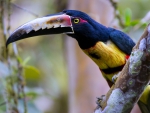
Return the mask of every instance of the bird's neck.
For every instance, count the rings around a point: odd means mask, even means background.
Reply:
[[[96,43],[100,41],[103,42],[107,42],[109,39],[109,32],[107,28],[107,27],[104,26],[100,24],[95,21],[94,23],[93,21],[93,26],[95,27],[91,28],[85,28],[85,30],[83,30],[83,32],[79,34],[71,34],[70,36],[76,39],[81,49],[87,49],[96,45]]]

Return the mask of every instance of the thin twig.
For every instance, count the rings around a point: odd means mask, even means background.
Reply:
[[[1,86],[0,84],[1,87],[0,87],[4,101],[4,103],[3,101],[0,105],[1,106],[5,105],[6,107],[6,112],[9,113],[10,113],[10,108],[12,107],[9,106],[8,95],[7,91],[4,86],[6,86],[3,84],[5,84],[3,80],[1,79],[3,78],[0,78],[0,82]]]
[[[34,13],[33,12],[19,6],[16,4],[12,3],[11,2],[12,6],[14,6],[30,14],[31,14],[36,17],[39,17],[39,15]]]
[[[7,15],[8,13],[7,18],[8,23],[7,30],[7,35],[10,35],[10,31],[11,27],[10,23],[11,17],[11,0],[7,0],[8,4],[7,2]],[[14,104],[16,107],[17,109],[18,103],[18,99],[16,94],[15,91],[14,87],[14,83],[12,75],[10,75],[10,83],[13,93],[11,96],[13,97]],[[9,68],[11,71],[10,61],[9,57],[7,55],[8,61],[7,59]],[[8,52],[8,50],[6,51]],[[8,55],[8,53],[6,54]]]
[[[15,54],[17,60],[17,64],[18,74],[17,73],[18,82],[17,87],[18,91],[18,99],[20,96],[19,95],[22,94],[23,96],[23,101],[24,109],[24,113],[28,113],[27,112],[26,97],[24,89],[24,85],[23,82],[24,84],[24,79],[22,74],[23,72],[23,68],[18,59],[18,50],[16,44],[17,43],[13,43],[13,50]],[[8,11],[9,9],[8,13],[9,11],[8,16],[8,25],[7,30],[10,36],[10,31],[9,33],[10,29],[10,22],[11,18],[10,20],[11,13],[10,4],[10,0],[7,1],[9,1],[8,6]],[[38,16],[36,15],[35,14],[20,7],[14,4],[12,4],[19,8],[25,10],[25,11],[30,13],[34,15],[34,16]]]
[[[4,31],[4,24],[3,19],[4,21],[3,17],[4,19],[4,7],[5,1],[4,0],[0,0],[0,27],[1,31],[3,31],[2,35],[1,33],[2,39],[1,40],[1,44],[4,43],[2,46],[2,48],[1,48],[3,51],[1,55],[2,55],[4,61],[4,58],[6,58],[5,49],[4,50],[5,46],[6,38],[6,33]],[[10,108],[11,108],[9,103],[8,94],[6,89],[4,89],[3,91],[2,89],[2,93],[5,103],[6,101],[6,112],[9,113],[10,113]],[[3,81],[1,81],[1,84],[3,84]]]
[[[21,99],[22,98],[23,100],[24,109],[24,113],[27,113],[27,108],[26,99],[26,95],[24,89],[24,78],[22,74],[23,72],[23,68],[19,61],[18,57],[19,55],[18,54],[18,50],[16,44],[17,43],[13,43],[13,50],[15,54],[17,61],[17,66],[18,72],[17,76],[18,80],[17,88],[18,94],[18,98]],[[22,93],[23,97],[24,98],[21,97],[20,96]]]
[[[4,14],[4,0],[0,0],[0,29],[1,29],[3,33],[2,38],[4,39],[1,39],[1,45],[2,43],[1,49],[0,47],[2,54],[1,52],[2,56],[2,59],[0,59],[1,60],[3,60],[3,62],[6,58],[5,43],[6,41],[6,33],[4,31],[4,18],[3,20]]]
[[[7,104],[6,105],[6,112],[9,113],[13,112],[13,110],[18,111],[17,108],[18,101],[18,97],[19,95],[23,95],[23,99],[24,107],[24,113],[28,113],[27,112],[26,97],[24,89],[24,79],[22,75],[23,71],[22,72],[23,68],[18,59],[18,52],[17,48],[18,47],[14,48],[14,52],[16,57],[17,62],[18,66],[17,64],[18,72],[17,76],[18,78],[18,95],[17,97],[14,89],[14,84],[12,76],[10,76],[10,80],[9,84],[11,87],[13,92],[7,92],[7,90],[4,90],[3,93],[3,97],[5,102],[0,104],[1,105]],[[2,42],[3,40],[2,46],[4,49],[2,49],[4,53],[5,51],[6,53],[5,48],[6,49],[5,45],[7,37],[7,35],[10,35],[10,26],[11,28],[10,22],[11,18],[10,20],[11,12],[11,0],[3,1],[5,0],[0,0],[0,28],[3,32],[2,31],[3,36],[1,37],[3,37]],[[7,10],[7,15],[8,13],[7,17],[8,25],[5,30],[4,25],[4,6],[6,2]],[[11,70],[11,66],[10,63],[9,58],[10,57],[6,57],[6,54],[2,53],[2,57],[3,55],[5,60],[7,58],[8,64],[9,69]],[[13,100],[13,105],[15,105],[15,107],[14,109],[11,105],[11,100]],[[8,85],[4,86],[7,87],[7,86]]]
[[[23,69],[22,65],[20,64],[19,60],[17,60],[18,74],[18,87],[19,93],[22,93],[23,97],[24,113],[27,113],[27,108],[26,99],[26,95],[24,89],[24,79],[22,75]]]
[[[120,15],[118,10],[118,6],[117,1],[111,0],[109,0],[112,5],[114,9],[114,14],[117,19],[118,19],[119,23],[119,24],[123,29],[125,26],[125,25]]]
[[[8,10],[8,16],[7,20],[8,20],[7,33],[10,34],[10,26],[11,28],[10,23],[11,11],[10,3],[11,1],[12,0],[8,0],[7,8]]]

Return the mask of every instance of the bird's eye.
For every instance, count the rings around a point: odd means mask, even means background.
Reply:
[[[77,18],[76,18],[73,20],[75,24],[79,23],[81,21]]]

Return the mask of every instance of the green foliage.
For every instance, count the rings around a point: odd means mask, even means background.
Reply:
[[[123,28],[124,32],[130,32],[130,31],[135,29],[135,30],[140,28],[144,28],[148,25],[147,24],[146,22],[142,22],[141,19],[134,19],[133,21],[132,16],[133,16],[132,11],[130,8],[126,8],[124,12],[124,17],[123,15],[124,19],[124,23],[125,27]]]
[[[36,68],[36,67],[29,65],[28,64],[29,60],[30,62],[30,57],[25,58],[24,60],[22,59],[20,58],[22,57],[16,57],[20,60],[19,61],[23,68],[23,76],[24,76],[27,87],[34,87],[38,86],[38,82],[39,84],[42,78],[41,74],[39,70],[39,69]]]
[[[131,24],[132,18],[132,13],[130,8],[127,8],[125,11],[125,18],[124,16],[125,20],[124,18],[125,22],[125,25],[128,26]]]
[[[27,57],[25,60],[21,59],[22,58],[18,56],[17,59],[19,60],[10,59],[9,63],[5,64],[7,63],[0,62],[0,90],[1,88],[0,97],[0,113],[6,112],[4,111],[9,108],[6,107],[9,106],[10,106],[10,109],[14,109],[15,111],[20,110],[18,111],[23,112],[25,107],[23,98],[30,98],[26,103],[28,109],[28,113],[32,113],[36,112],[37,113],[41,113],[36,107],[34,104],[33,98],[34,99],[36,99],[39,95],[40,94],[38,90],[33,90],[35,89],[29,90],[27,87],[29,86],[33,86],[34,85],[36,86],[37,84],[41,79],[39,70],[33,66],[27,65],[28,61],[29,61],[30,57]],[[20,88],[18,87],[24,87],[25,83],[26,80],[27,80],[30,84],[31,81],[31,85],[30,85],[29,84],[26,88],[28,89],[26,92],[26,97],[24,97],[24,95]],[[18,73],[23,74],[19,76],[21,77],[22,76],[23,78],[18,78]],[[18,65],[20,65],[21,69],[20,67],[18,71]],[[25,70],[20,73],[21,70]],[[24,76],[26,79],[24,80]],[[9,103],[7,102],[10,101]]]
[[[33,66],[26,65],[28,66],[24,66],[24,75],[28,85],[31,84],[30,86],[36,85],[34,86],[36,86],[39,81],[40,83],[41,78],[39,70]]]
[[[28,87],[30,85],[31,86],[35,86],[39,83],[41,79],[41,75],[39,70],[35,67],[27,64],[29,62],[30,58],[30,57],[25,58],[24,60],[22,59],[20,59],[22,58],[18,56],[17,58],[20,64],[22,65],[23,69],[23,74],[25,78],[25,82],[26,80],[27,82]]]

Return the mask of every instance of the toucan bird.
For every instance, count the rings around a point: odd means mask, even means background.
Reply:
[[[65,10],[61,12],[56,14],[50,15],[40,18],[38,18],[25,24],[21,26],[12,33],[8,39],[6,45],[7,45],[18,40],[35,36],[39,35],[54,34],[64,33],[77,40],[78,44],[85,54],[86,54],[97,64],[101,71],[103,75],[111,87],[112,79],[112,77],[116,74],[121,71],[125,64],[131,53],[132,49],[135,45],[134,41],[126,34],[121,31],[117,30],[113,28],[107,27],[97,22],[88,15],[85,13],[80,11],[74,10]]]
[[[65,33],[75,39],[76,39],[80,47],[83,51],[86,54],[97,64],[101,71],[103,75],[110,84],[112,80],[112,76],[122,70],[122,69],[126,62],[126,60],[129,56],[135,43],[133,41],[129,36],[122,32],[118,30],[112,28],[106,27],[96,21],[86,14],[80,11],[72,10],[65,10],[61,12],[56,14],[48,15],[44,17],[40,18],[38,18],[23,25],[14,31],[8,39],[6,45],[7,45],[12,42],[26,38],[32,37],[33,36],[49,34],[54,34]]]

